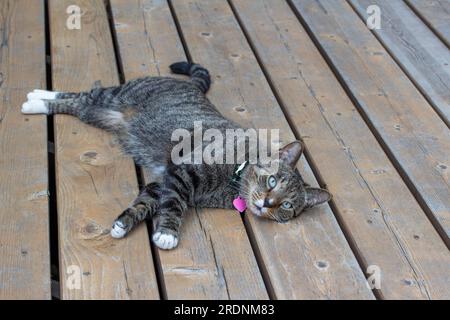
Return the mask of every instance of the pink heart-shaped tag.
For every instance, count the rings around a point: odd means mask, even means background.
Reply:
[[[246,204],[245,200],[239,196],[233,200],[233,206],[241,213],[245,211],[247,207]]]

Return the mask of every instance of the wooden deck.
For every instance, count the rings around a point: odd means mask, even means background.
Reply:
[[[0,299],[280,299],[450,299],[450,0],[287,0],[108,0],[0,0]],[[153,225],[143,225],[123,240],[111,239],[109,232],[113,220],[125,208],[150,177],[124,155],[110,135],[69,116],[25,116],[19,112],[27,92],[36,88],[77,91],[89,89],[95,84],[114,85],[136,77],[151,75],[169,75],[168,64],[189,58],[209,68],[214,80],[208,96],[224,115],[244,125],[263,128],[280,128],[283,141],[301,138],[308,148],[298,167],[308,183],[325,187],[334,194],[333,200],[284,225],[225,210],[192,210],[186,217],[180,246],[172,251],[157,250],[148,239]],[[381,29],[368,30],[366,23],[368,5],[378,5],[381,11]],[[82,8],[81,29],[69,30],[66,26],[70,4]],[[371,291],[365,280],[376,269],[381,273],[380,288]]]

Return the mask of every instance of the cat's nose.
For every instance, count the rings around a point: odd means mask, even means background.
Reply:
[[[269,208],[273,207],[274,203],[274,199],[270,198],[265,198],[264,201],[263,206]]]

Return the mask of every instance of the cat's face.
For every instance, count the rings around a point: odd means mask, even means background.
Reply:
[[[306,209],[325,202],[329,201],[331,197],[330,193],[324,189],[314,188],[305,185],[300,175],[295,168],[297,162],[301,155],[303,150],[301,142],[296,141],[280,149],[279,160],[274,160],[279,162],[277,166],[256,164],[248,167],[243,178],[241,189],[246,200],[248,210],[258,216],[267,218],[281,222],[286,222],[291,219],[298,216]]]

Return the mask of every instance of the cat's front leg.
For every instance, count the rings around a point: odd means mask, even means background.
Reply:
[[[175,248],[179,242],[180,230],[183,216],[193,196],[194,188],[193,178],[185,166],[169,166],[165,172],[162,183],[160,203],[158,219],[156,227],[152,237],[153,242],[161,249],[169,250]]]
[[[161,249],[169,250],[175,248],[179,242],[179,236],[183,215],[187,208],[187,202],[180,193],[173,185],[162,190],[162,195],[160,205],[160,213],[156,228],[152,237],[154,243]]]
[[[155,215],[159,208],[160,193],[161,191],[158,183],[150,183],[142,190],[131,206],[124,211],[115,221],[111,230],[111,236],[115,238],[121,238],[127,235],[130,231],[147,218],[149,218]]]

